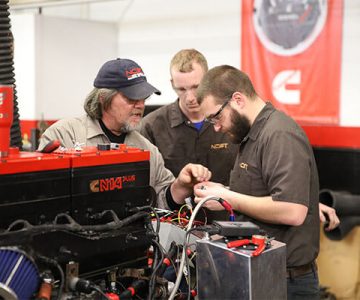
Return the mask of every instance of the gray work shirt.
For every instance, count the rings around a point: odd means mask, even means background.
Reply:
[[[96,146],[99,144],[110,143],[110,141],[102,130],[98,121],[87,116],[60,120],[48,128],[43,134],[40,139],[40,143],[38,149],[43,149],[46,144],[53,140],[58,139],[63,147],[70,148],[74,147],[74,143],[77,142],[85,146]],[[134,131],[126,134],[125,140],[125,144],[132,147],[136,147],[142,149],[150,150],[150,184],[156,191],[158,200],[157,207],[164,208],[168,208],[166,201],[165,194],[166,189],[175,179],[172,173],[165,167],[163,159],[157,147],[152,144],[138,132]]]
[[[256,119],[250,131],[241,144],[239,153],[230,180],[230,189],[243,194],[254,196],[271,196],[274,201],[283,201],[301,204],[308,207],[308,213],[303,224],[299,226],[292,226],[264,223],[243,215],[244,220],[249,220],[257,224],[272,237],[287,244],[287,267],[300,266],[311,262],[317,257],[319,249],[319,209],[318,205],[319,191],[319,184],[316,164],[311,146],[303,130],[289,117],[275,108],[268,102]]]

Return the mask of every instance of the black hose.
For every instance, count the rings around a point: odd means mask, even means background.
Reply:
[[[332,240],[340,240],[344,238],[354,227],[360,225],[360,195],[355,195],[348,192],[340,191],[333,191],[328,189],[320,190],[319,199],[320,202],[326,205],[334,208],[340,220],[340,223],[338,227],[330,231],[324,230],[325,236]]]
[[[338,216],[360,216],[360,195],[355,195],[345,191],[335,191],[327,189],[320,190],[319,201],[324,204],[334,208]]]
[[[156,240],[152,240],[152,242],[154,249],[154,250],[153,271],[150,277],[149,284],[149,292],[148,299],[150,300],[154,299],[155,295],[154,294],[155,290],[156,278],[157,273],[161,266],[164,259],[164,254],[161,246]],[[160,253],[160,257],[159,259],[159,255]]]
[[[10,29],[11,28],[9,15],[10,15],[9,11],[8,0],[0,0],[0,85],[13,85],[14,96],[13,107],[13,123],[10,130],[10,146],[15,147],[22,148],[22,142],[19,118],[17,98],[14,69],[13,64],[13,52],[14,44],[13,35]]]
[[[64,288],[65,282],[65,276],[63,271],[61,267],[57,261],[48,257],[43,256],[41,255],[37,255],[37,258],[41,260],[47,264],[50,265],[54,266],[57,270],[59,274],[60,278],[59,280],[60,284],[58,289],[57,300],[61,300]]]

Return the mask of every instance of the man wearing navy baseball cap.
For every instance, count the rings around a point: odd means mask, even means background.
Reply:
[[[85,100],[84,107],[86,115],[79,117],[61,120],[53,124],[42,134],[38,148],[41,152],[51,141],[59,140],[62,146],[68,148],[73,148],[77,146],[95,146],[99,144],[124,143],[128,145],[150,151],[150,184],[155,190],[158,196],[157,206],[161,208],[168,208],[175,209],[180,207],[186,198],[192,194],[194,183],[209,180],[211,176],[211,171],[199,164],[188,164],[181,171],[176,179],[170,171],[165,168],[163,159],[157,148],[136,130],[139,126],[145,109],[145,100],[153,94],[161,95],[160,91],[149,83],[141,67],[134,60],[118,58],[107,62],[101,67],[94,81],[94,87]]]

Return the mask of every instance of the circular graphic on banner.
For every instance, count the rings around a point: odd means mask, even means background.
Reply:
[[[304,51],[312,44],[324,27],[327,15],[327,0],[254,0],[254,7],[253,21],[255,30],[262,44],[270,51],[278,55],[287,56],[298,54]]]

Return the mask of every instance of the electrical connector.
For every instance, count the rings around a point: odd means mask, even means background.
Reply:
[[[213,224],[218,230],[218,234],[223,236],[226,237],[249,237],[253,235],[257,235],[260,234],[260,227],[255,224],[251,222],[241,222],[233,221],[235,222],[219,221],[214,221]]]
[[[229,214],[229,221],[235,221],[235,216],[231,205],[225,200],[221,198],[219,198],[218,201],[225,209],[225,210],[229,212],[230,216]]]
[[[220,234],[218,233],[220,232],[219,228],[213,225],[206,225],[202,226],[198,226],[193,228],[192,231],[199,231],[206,232],[210,235]]]

